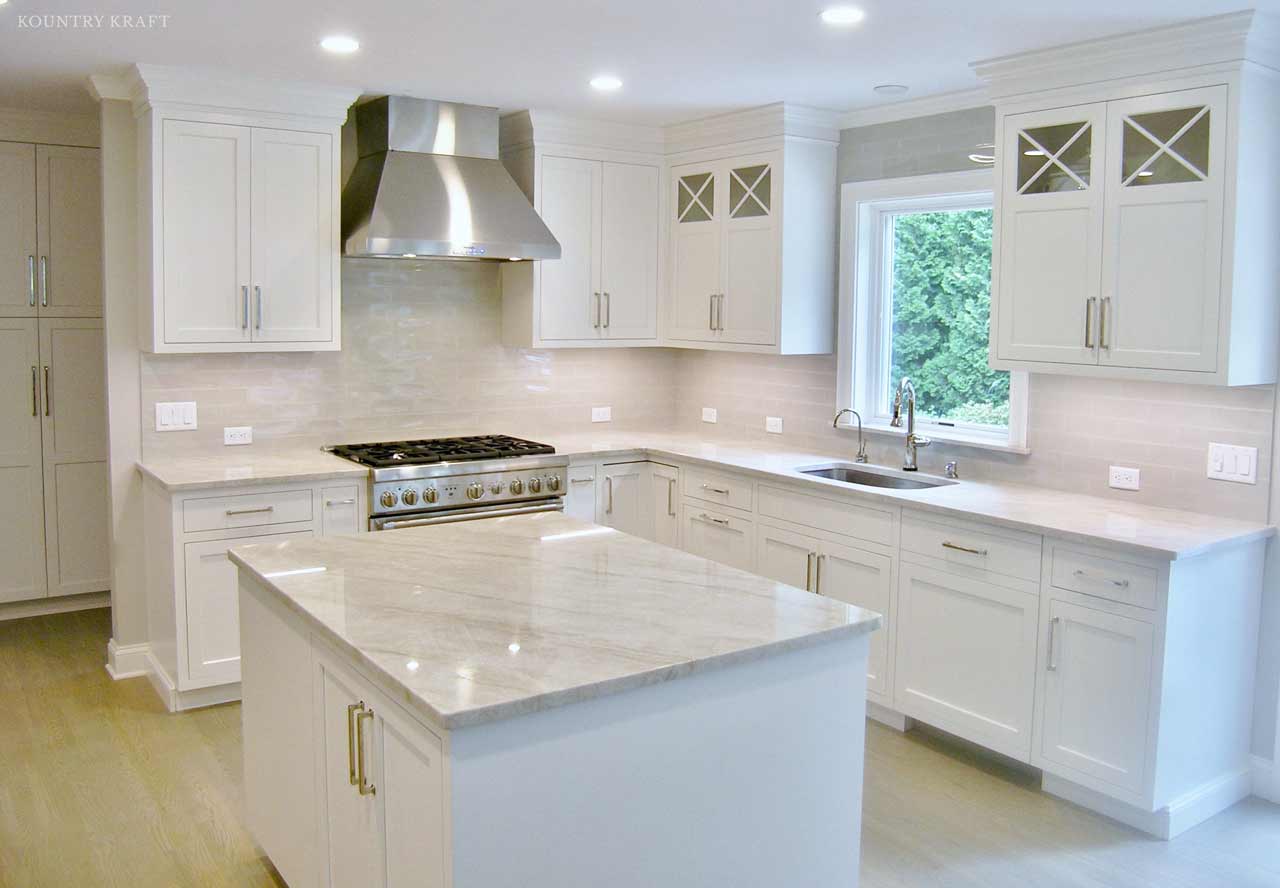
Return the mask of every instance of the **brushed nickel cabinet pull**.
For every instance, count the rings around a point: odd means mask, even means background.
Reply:
[[[709,330],[714,331],[716,328],[715,320],[716,298],[716,294],[709,294]]]
[[[1103,299],[1100,307],[1099,322],[1099,340],[1101,348],[1109,351],[1111,347],[1108,336],[1107,325],[1107,317],[1111,301],[1110,296]]]
[[[355,713],[364,709],[365,704],[361,701],[347,706],[348,761],[349,765],[349,783],[353,786],[358,786],[356,758],[355,719]]]
[[[722,333],[724,330],[723,317],[724,313],[725,297],[725,293],[720,293],[716,295],[718,299],[717,320],[717,324],[716,329]]]
[[[46,308],[49,304],[48,256],[40,256],[40,277],[41,299],[41,305]]]
[[[1074,576],[1081,579],[1107,583],[1121,589],[1127,589],[1130,585],[1129,579],[1117,579],[1106,577],[1096,577],[1092,576],[1082,569],[1077,569],[1072,572]]]
[[[242,301],[242,330],[247,330],[249,326],[249,289],[248,285],[242,285],[241,289]]]
[[[582,478],[578,478],[570,479],[570,483],[573,484],[591,483],[595,481],[594,477],[586,477]]]
[[[944,541],[940,544],[945,548],[970,554],[979,555],[984,557],[988,555],[988,549],[971,548],[955,544],[949,541]]]
[[[326,500],[325,505],[327,507],[333,507],[345,505],[352,505],[356,502],[355,498],[347,498],[340,500]]]
[[[1092,323],[1096,297],[1089,297],[1086,301],[1085,330],[1084,335],[1084,344],[1087,349],[1093,349],[1095,345],[1093,340]]]
[[[606,514],[613,514],[613,481],[612,476],[606,476],[607,496]]]
[[[36,261],[34,255],[28,255],[28,284],[29,306],[34,308],[36,304],[36,270],[35,265]]]
[[[674,503],[674,494],[676,482],[676,478],[672,477],[667,479],[668,481],[668,516],[675,517],[677,513],[676,514]]]
[[[232,510],[232,508],[224,511],[227,516],[234,516],[252,514],[274,512],[274,506],[268,505],[269,506]]]
[[[806,572],[805,591],[813,591],[812,586],[813,563],[816,556],[816,552],[808,552],[806,558]]]
[[[726,519],[712,517],[705,512],[700,514],[699,519],[722,526],[729,526],[730,522]]]
[[[1061,617],[1053,617],[1050,621],[1049,629],[1048,648],[1048,658],[1047,669],[1050,671],[1056,671],[1058,667],[1056,659],[1056,629],[1061,620]]]
[[[254,289],[256,306],[256,314],[255,329],[261,331],[263,322],[263,306],[262,289],[260,285],[255,285]]]
[[[44,392],[45,401],[44,408],[44,414],[47,418],[51,416],[51,399],[50,376],[50,365],[44,365],[43,370]]]
[[[730,494],[730,490],[726,488],[718,488],[705,483],[701,484],[702,489],[707,491],[726,496]]]
[[[366,735],[362,727],[366,721],[371,722],[375,713],[370,709],[360,711],[356,715],[357,765],[358,788],[361,795],[376,795],[376,787],[369,782],[365,770],[365,763],[366,755],[364,739]]]
[[[823,594],[821,590],[822,567],[826,554],[818,554],[816,558],[816,563],[814,581],[814,592],[819,595]]]
[[[31,368],[31,385],[32,407],[32,416],[35,417],[39,415],[39,369],[34,364]]]
[[[601,294],[598,290],[593,293],[593,328],[599,329],[601,326]]]
[[[604,308],[604,319],[603,326],[606,330],[610,327],[611,317],[611,297],[609,291],[603,292]]]

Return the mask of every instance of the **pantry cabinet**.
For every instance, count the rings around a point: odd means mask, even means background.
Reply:
[[[47,593],[44,530],[43,455],[41,442],[39,344],[36,319],[0,318],[0,430],[0,495],[7,506],[0,514],[0,603],[44,597]]]

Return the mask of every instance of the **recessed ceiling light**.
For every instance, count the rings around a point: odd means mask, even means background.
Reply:
[[[355,38],[344,35],[331,35],[324,38],[320,41],[321,48],[329,52],[337,54],[350,54],[356,52],[359,48],[360,44]]]
[[[909,91],[909,87],[901,84],[883,84],[873,87],[873,92],[880,96],[893,97],[904,95]]]
[[[621,79],[613,75],[603,74],[593,77],[590,81],[590,86],[599,91],[615,91],[621,88],[623,84]]]
[[[826,25],[847,27],[860,23],[866,15],[861,9],[851,6],[834,6],[824,9],[820,14],[821,19]]]

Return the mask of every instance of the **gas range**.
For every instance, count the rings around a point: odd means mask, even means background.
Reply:
[[[382,530],[524,513],[562,510],[567,459],[556,455],[552,446],[503,435],[488,435],[330,446],[325,449],[338,456],[369,467],[370,530]]]

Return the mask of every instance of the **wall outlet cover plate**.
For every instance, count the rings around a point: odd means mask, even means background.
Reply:
[[[715,423],[717,422],[717,409],[712,407],[702,407],[702,422]]]
[[[591,420],[593,423],[598,422],[607,422],[611,421],[611,406],[601,406],[599,407],[592,407],[591,414]]]
[[[224,445],[231,446],[247,445],[252,444],[252,427],[247,426],[245,427],[224,427]]]
[[[1140,472],[1139,468],[1111,466],[1109,470],[1109,486],[1116,489],[1131,490],[1140,490]]]
[[[765,429],[767,433],[781,434],[783,431],[783,419],[780,417],[766,417],[765,422]]]

